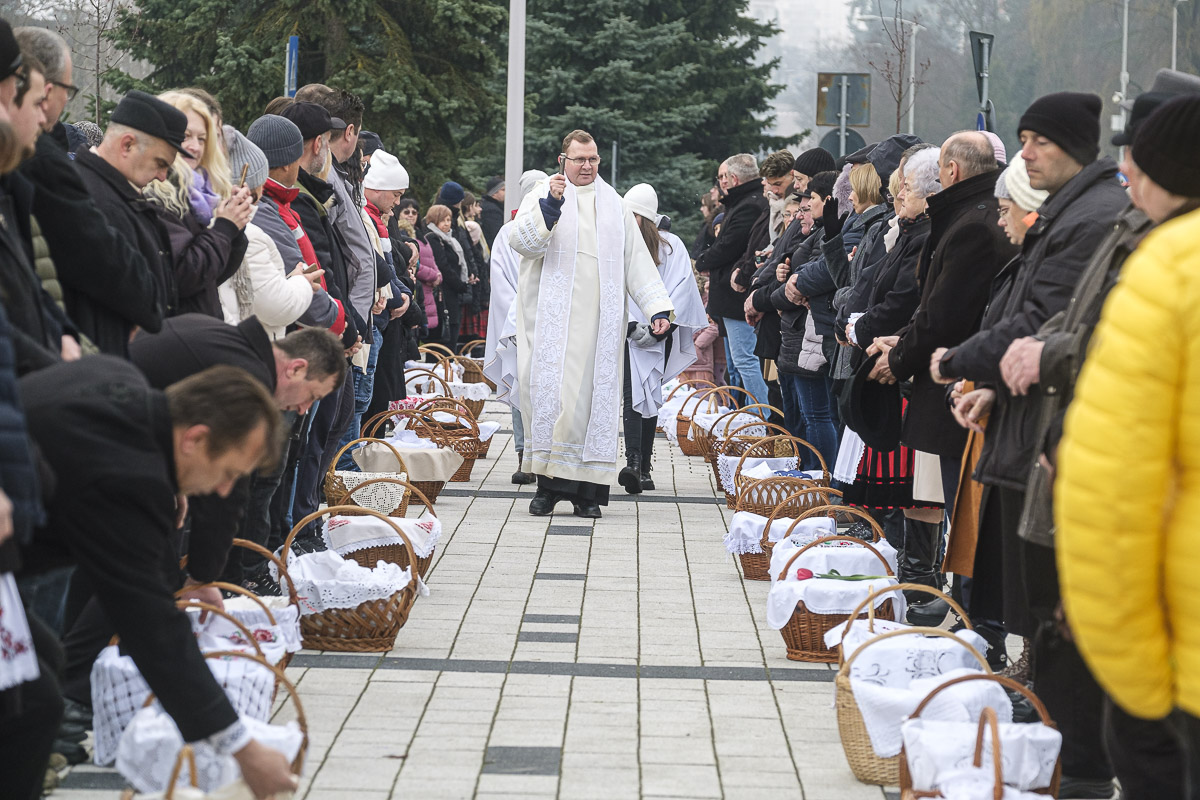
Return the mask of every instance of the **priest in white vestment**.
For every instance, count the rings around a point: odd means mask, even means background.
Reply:
[[[516,373],[515,348],[497,349],[516,299],[521,256],[510,246],[509,237],[516,222],[510,221],[502,226],[494,239],[490,255],[490,300],[483,369],[484,375],[496,385],[497,399],[507,399],[512,388],[507,377]],[[524,437],[523,426],[519,405],[512,403],[511,408],[514,442],[519,467],[510,480],[517,485],[533,483],[537,477],[523,468]],[[521,197],[529,194],[539,182],[546,180],[549,176],[541,170],[527,170],[520,177]]]
[[[598,176],[599,159],[596,143],[588,133],[576,130],[566,137],[559,159],[563,169],[524,197],[508,241],[522,257],[513,320],[517,363],[514,387],[518,394],[524,428],[526,463],[538,477],[538,490],[529,509],[536,516],[550,515],[559,500],[571,500],[576,516],[598,518],[616,474],[628,297],[645,314],[655,335],[667,332],[673,307],[655,264],[624,200]]]
[[[636,184],[625,194],[625,204],[633,213],[646,246],[652,254],[674,309],[675,320],[666,334],[656,335],[650,332],[647,318],[635,307],[630,307],[624,382],[623,413],[626,465],[618,475],[618,481],[627,493],[634,494],[655,488],[652,478],[652,454],[659,410],[663,401],[663,384],[673,379],[696,361],[693,334],[707,327],[708,319],[687,248],[676,235],[659,229],[665,218],[659,214],[657,193],[651,185]]]

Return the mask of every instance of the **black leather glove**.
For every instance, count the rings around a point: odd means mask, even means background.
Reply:
[[[834,198],[830,197],[825,200],[822,219],[823,223],[824,238],[827,242],[831,240],[841,233],[843,227],[848,214],[845,216],[839,216],[838,211],[838,203]]]

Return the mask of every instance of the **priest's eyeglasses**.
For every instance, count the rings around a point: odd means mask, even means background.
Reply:
[[[564,154],[560,152],[560,157],[565,161],[569,161],[577,167],[582,167],[586,165],[591,166],[594,168],[600,164],[601,160],[600,156],[586,157],[568,157]]]

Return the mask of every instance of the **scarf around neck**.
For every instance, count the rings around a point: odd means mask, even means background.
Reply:
[[[456,255],[459,262],[461,279],[465,284],[469,279],[469,271],[463,251],[459,242],[454,238],[452,234],[444,232],[436,225],[430,224],[428,227],[428,232],[440,239],[449,246]]]

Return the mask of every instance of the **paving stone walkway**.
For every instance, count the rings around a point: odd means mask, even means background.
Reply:
[[[516,465],[505,407],[490,401],[484,417],[505,423],[488,459],[477,462],[471,483],[450,483],[435,507],[445,529],[428,581],[431,596],[419,598],[391,653],[355,655],[302,652],[289,667],[307,714],[312,741],[299,799],[332,800],[479,798],[804,798],[808,800],[850,800],[898,797],[898,793],[857,783],[846,764],[835,723],[832,667],[787,661],[781,635],[765,623],[767,582],[743,582],[737,562],[721,545],[731,513],[715,493],[711,468],[658,439],[654,475],[659,490],[631,498],[617,487],[601,521],[576,519],[565,502],[553,518],[532,518],[526,510],[534,489],[509,483]],[[65,800],[116,800],[123,784],[116,772],[85,766],[74,769],[53,796]],[[292,718],[292,705],[283,703],[275,719]]]

